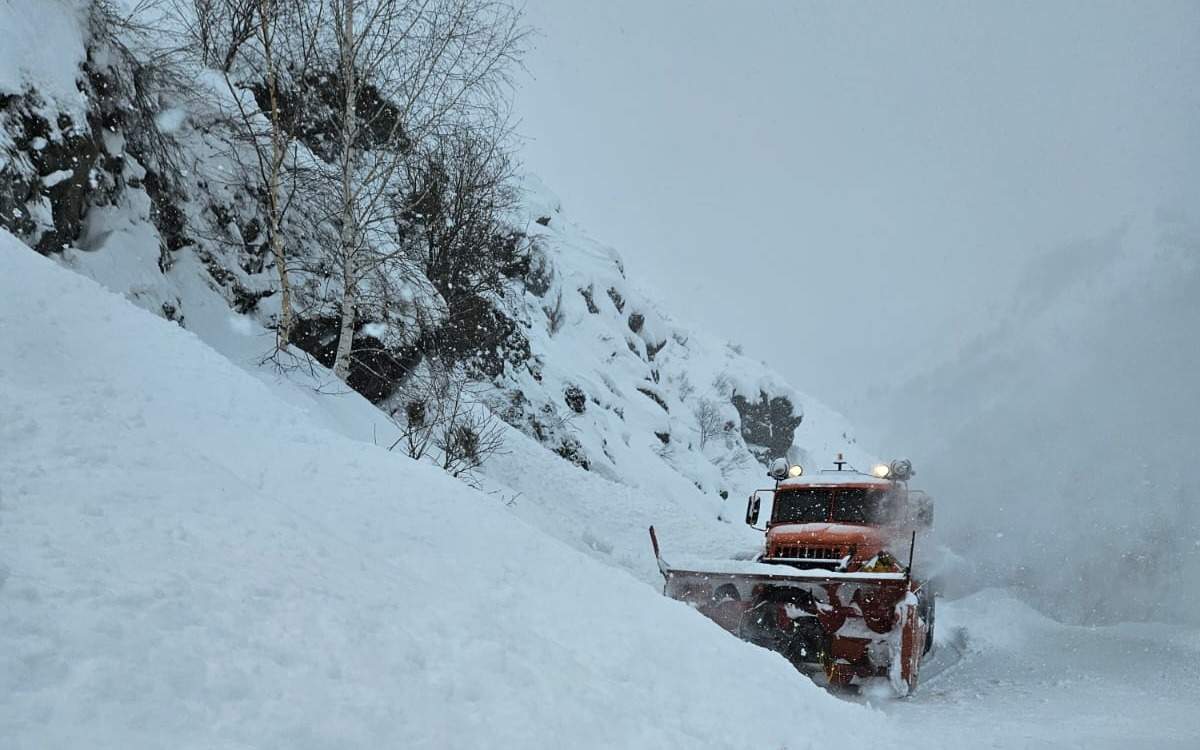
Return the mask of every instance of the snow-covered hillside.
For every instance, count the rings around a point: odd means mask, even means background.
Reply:
[[[489,353],[488,373],[474,372],[482,400],[508,424],[500,451],[488,459],[473,479],[507,500],[525,517],[577,548],[654,579],[644,531],[652,522],[664,527],[665,542],[696,552],[751,550],[758,538],[739,523],[747,493],[764,482],[764,462],[782,454],[810,468],[827,465],[839,451],[857,466],[870,463],[844,419],[729,343],[714,340],[675,319],[625,273],[620,254],[588,236],[535,176],[527,176],[511,221],[529,241],[531,268],[493,301],[496,325],[512,327],[513,349]],[[53,40],[3,63],[0,147],[5,187],[0,188],[0,220],[29,244],[156,315],[171,319],[239,363],[261,359],[270,352],[279,307],[272,259],[265,249],[253,190],[239,182],[238,153],[218,123],[231,94],[211,71],[197,69],[188,95],[164,91],[150,104],[132,94],[126,79],[138,75],[135,55],[93,35],[97,23],[84,1],[54,0],[0,11],[27,19],[52,15]],[[392,444],[397,428],[386,415],[405,420],[403,394],[376,398],[380,410],[352,427],[355,437]],[[296,292],[312,304],[300,312],[316,331],[327,322],[322,294],[331,285],[307,274]],[[293,218],[293,264],[316,266],[313,226]],[[390,361],[381,389],[400,391],[413,368]],[[317,387],[326,394],[346,391],[345,385],[330,376]],[[389,325],[366,320],[362,338]],[[162,161],[156,147],[166,146],[175,156]],[[2,24],[11,36],[25,26]]]
[[[785,455],[809,468],[829,466],[839,451],[860,467],[869,463],[843,417],[791,386],[767,366],[742,355],[734,345],[714,340],[677,322],[624,273],[621,256],[574,224],[552,193],[532,176],[526,179],[524,207],[547,283],[535,293],[526,290],[519,301],[537,363],[536,379],[527,371],[516,376],[516,388],[530,403],[527,414],[559,414],[559,428],[587,459],[588,472],[563,473],[552,453],[529,441],[510,438],[505,454],[490,459],[483,473],[520,492],[532,521],[594,553],[629,568],[648,581],[658,577],[647,547],[646,526],[656,523],[674,549],[709,553],[752,552],[762,538],[742,524],[747,494],[765,483],[765,457]]]
[[[774,654],[738,642],[690,610],[607,566],[595,563],[514,518],[504,506],[427,466],[327,430],[287,398],[305,401],[302,384],[266,385],[185,332],[56,266],[0,234],[0,329],[0,488],[0,623],[0,733],[7,748],[152,746],[213,747],[745,746],[802,747],[827,745],[848,722],[879,740],[880,718],[823,694]],[[324,413],[371,408],[355,395],[324,401]]]
[[[270,262],[251,238],[255,207],[230,179],[235,167],[208,121],[221,89],[198,73],[194,99],[159,101],[162,117],[134,118],[119,84],[131,61],[91,43],[86,2],[10,4],[0,12],[55,17],[54,38],[3,64],[4,220],[51,261],[3,236],[3,330],[3,379],[0,522],[3,682],[0,692],[0,734],[17,747],[102,746],[273,747],[487,746],[804,747],[830,743],[850,724],[866,739],[888,736],[881,716],[824,695],[777,656],[741,643],[683,606],[660,596],[645,527],[657,523],[669,550],[726,554],[752,551],[759,538],[738,522],[745,493],[763,481],[761,459],[781,452],[806,462],[828,461],[839,450],[864,463],[843,420],[756,362],[673,321],[623,273],[620,257],[576,228],[549,191],[528,177],[517,216],[533,242],[534,274],[511,285],[501,303],[529,343],[529,360],[477,385],[506,422],[503,447],[472,477],[480,492],[385,448],[399,433],[387,410],[349,391],[318,363],[283,372],[266,363],[276,311]],[[185,165],[175,198],[142,160],[148,127],[171,141]],[[142,310],[138,311],[55,264],[94,280]]]
[[[714,340],[664,312],[637,282],[626,277],[621,256],[574,224],[554,195],[532,177],[526,183],[524,208],[539,257],[546,267],[547,286],[524,296],[533,349],[544,363],[539,384],[522,382],[523,391],[540,389],[549,400],[574,389],[584,397],[571,410],[568,427],[579,438],[592,470],[612,479],[637,484],[664,465],[706,495],[738,492],[760,480],[766,459],[786,455],[810,468],[827,465],[842,451],[853,461],[866,462],[843,418],[793,387],[762,363],[743,356],[736,345]]]

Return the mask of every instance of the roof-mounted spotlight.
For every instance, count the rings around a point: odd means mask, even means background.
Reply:
[[[890,466],[886,464],[877,464],[872,467],[871,472],[872,475],[878,478],[883,479],[889,478],[892,472],[892,470]]]
[[[784,458],[778,458],[773,461],[769,467],[768,476],[777,481],[781,481],[787,478],[789,474],[789,462]]]
[[[899,481],[906,481],[915,474],[911,461],[907,459],[898,459],[891,462],[889,469],[889,473],[891,477]]]
[[[798,465],[793,465],[788,469],[787,476],[790,478],[796,478],[802,476],[804,472],[802,465],[796,464]]]

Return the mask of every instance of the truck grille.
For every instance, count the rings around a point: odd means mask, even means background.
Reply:
[[[774,551],[773,559],[802,560],[833,562],[839,561],[845,557],[845,551],[837,547],[821,547],[802,545],[778,545]]]

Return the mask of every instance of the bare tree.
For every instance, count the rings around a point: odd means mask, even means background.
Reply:
[[[520,13],[500,0],[326,0],[336,21],[334,39],[340,93],[337,142],[340,146],[331,175],[338,187],[334,220],[339,229],[335,263],[342,275],[339,335],[333,372],[342,380],[348,378],[361,280],[373,267],[398,258],[394,244],[386,239],[394,237],[394,196],[403,191],[404,166],[423,143],[439,141],[456,123],[495,120],[500,109],[497,97],[519,52],[525,32],[519,24]],[[369,107],[361,100],[369,92],[372,98]]]
[[[555,335],[561,328],[565,321],[565,311],[563,308],[562,292],[559,290],[552,305],[543,306],[543,311],[547,318],[548,330],[551,336]]]
[[[175,6],[196,57],[223,75],[233,110],[231,120],[244,148],[230,150],[256,184],[265,213],[265,240],[278,275],[280,309],[276,350],[286,349],[292,339],[295,273],[303,274],[306,284],[296,287],[308,302],[333,302],[338,321],[332,365],[337,378],[348,381],[356,332],[366,311],[387,320],[404,287],[429,286],[420,276],[443,279],[438,293],[450,289],[469,306],[475,289],[454,277],[462,267],[446,260],[468,248],[487,254],[499,244],[494,237],[462,229],[483,225],[473,217],[505,210],[496,184],[510,177],[504,98],[510,70],[519,57],[526,32],[510,0],[162,0]],[[425,245],[435,250],[418,259],[402,244],[412,239],[401,228],[434,185],[428,166],[454,165],[447,170],[446,193],[455,203],[445,216],[470,217]],[[288,235],[297,233],[294,206],[303,204],[310,237],[326,235],[319,258],[289,248]]]
[[[400,405],[393,410],[392,417],[401,434],[388,450],[402,449],[410,458],[432,460],[453,477],[467,478],[489,457],[503,448],[503,423],[481,402],[465,375],[456,369],[444,367],[438,362],[425,362],[420,373],[415,373],[405,385],[399,396]]]
[[[701,448],[704,448],[711,439],[721,434],[723,430],[723,419],[718,404],[709,398],[701,398],[694,412],[697,420],[699,431],[699,440]]]
[[[489,411],[480,406],[460,414],[459,418],[448,423],[438,436],[437,445],[441,452],[441,468],[452,476],[460,478],[467,477],[482,465],[488,456],[498,452],[503,447],[503,424]]]
[[[674,384],[680,400],[685,402],[689,400],[695,392],[695,387],[691,382],[687,372],[682,372],[677,376],[670,379]]]
[[[199,54],[202,64],[226,72],[231,70],[241,47],[259,33],[261,0],[191,0],[191,3],[177,3],[176,14]]]
[[[337,20],[337,43],[339,55],[339,69],[342,86],[341,115],[341,150],[339,162],[339,215],[340,221],[339,243],[342,259],[343,287],[341,297],[341,320],[334,369],[335,376],[345,382],[349,376],[355,320],[355,307],[357,303],[359,240],[359,217],[356,210],[356,169],[358,162],[355,151],[359,125],[357,101],[359,87],[357,70],[362,39],[355,31],[356,0],[332,0]]]
[[[295,124],[297,81],[303,81],[317,58],[320,40],[319,30],[324,24],[321,5],[307,0],[168,0],[176,24],[183,30],[187,46],[203,64],[219,71],[228,94],[229,108],[223,115],[237,139],[228,156],[240,165],[252,190],[258,194],[266,216],[266,242],[275,266],[279,287],[280,310],[276,333],[276,351],[288,351],[294,322],[293,286],[291,276],[292,259],[287,244],[285,222],[299,187],[297,161],[299,142]]]
[[[269,105],[269,148],[264,156],[264,150],[256,146],[255,150],[267,195],[268,211],[268,237],[280,285],[280,317],[277,330],[277,348],[286,351],[289,347],[293,316],[287,254],[285,250],[282,231],[283,205],[280,183],[289,137],[284,126],[279,105],[278,70],[275,42],[281,19],[279,0],[259,0],[257,34],[261,46]],[[240,103],[241,99],[231,88],[247,126],[249,117]],[[230,78],[226,70],[226,82]],[[237,0],[231,0],[236,6]]]

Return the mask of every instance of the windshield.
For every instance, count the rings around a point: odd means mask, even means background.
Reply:
[[[772,514],[772,523],[803,523],[836,522],[856,524],[881,524],[891,520],[896,506],[893,495],[885,490],[856,487],[823,487],[789,489],[776,492]]]
[[[802,489],[791,489],[777,492],[775,496],[772,517],[772,523],[810,523],[827,521],[831,490],[827,488],[804,488]]]
[[[863,488],[844,488],[838,490],[834,498],[833,516],[834,520],[849,523],[878,524],[890,521],[894,505],[891,494],[880,490],[871,490]]]

